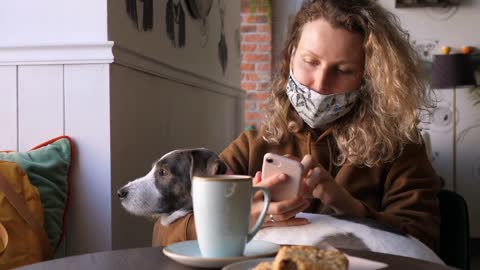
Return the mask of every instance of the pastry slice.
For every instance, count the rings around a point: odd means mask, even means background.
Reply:
[[[342,252],[334,250],[325,250],[310,246],[284,246],[279,251],[275,258],[271,269],[276,270],[348,270],[348,259]]]

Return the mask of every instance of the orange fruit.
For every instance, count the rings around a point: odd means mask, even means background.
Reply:
[[[451,49],[449,46],[443,46],[442,45],[441,50],[444,55],[448,55],[450,53]]]
[[[474,49],[470,46],[465,46],[461,47],[461,50],[460,50],[462,54],[470,54],[473,50]]]

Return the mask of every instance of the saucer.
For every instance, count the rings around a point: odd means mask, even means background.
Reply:
[[[348,270],[372,270],[383,269],[389,265],[382,262],[374,261],[352,256],[346,254],[349,262]],[[226,266],[221,269],[223,270],[251,270],[257,265],[262,262],[271,262],[275,259],[271,257],[267,258],[260,258],[245,260],[233,263]]]
[[[195,267],[210,268],[219,268],[232,263],[239,261],[262,257],[273,256],[278,250],[280,246],[276,244],[269,242],[258,240],[252,240],[245,246],[244,256],[221,258],[210,258],[202,257],[197,240],[187,241],[175,243],[167,246],[163,249],[163,253],[170,258],[179,263]]]

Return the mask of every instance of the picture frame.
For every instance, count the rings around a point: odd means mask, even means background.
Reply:
[[[460,5],[460,0],[395,0],[395,7],[398,8],[419,7],[443,7],[456,6]]]

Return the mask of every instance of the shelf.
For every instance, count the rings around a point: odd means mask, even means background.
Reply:
[[[401,3],[403,2],[397,0],[395,4],[396,9],[397,8],[411,8],[430,7],[444,7],[457,6],[460,4],[460,0],[443,1],[436,3],[421,2],[417,3]]]

